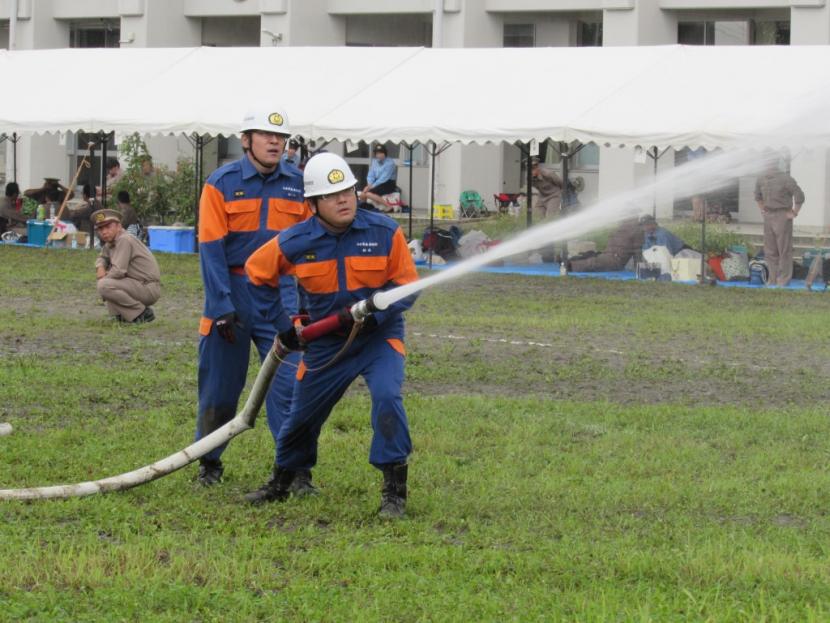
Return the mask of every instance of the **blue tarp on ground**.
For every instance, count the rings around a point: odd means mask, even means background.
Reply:
[[[505,264],[501,266],[489,266],[478,268],[476,271],[501,274],[511,274],[534,275],[560,278],[559,264],[547,263],[526,265],[522,264]],[[592,278],[619,281],[636,281],[636,274],[629,271],[612,271],[608,272],[574,272],[568,273],[567,277],[584,278]],[[772,286],[754,285],[747,281],[725,282],[718,281],[718,286],[758,289],[767,288]],[[798,290],[806,290],[805,280],[792,280],[788,286],[779,289]],[[826,284],[822,282],[815,282],[813,291],[826,291]],[[439,265],[434,263],[432,268],[438,270],[444,269],[454,265],[453,263]],[[698,285],[696,281],[671,282],[689,285]],[[415,262],[420,266],[426,266],[426,261]]]

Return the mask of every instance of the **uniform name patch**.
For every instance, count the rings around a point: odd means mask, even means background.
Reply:
[[[233,196],[236,198],[244,197],[245,195],[245,191],[243,190],[236,190],[235,192],[234,190]]]

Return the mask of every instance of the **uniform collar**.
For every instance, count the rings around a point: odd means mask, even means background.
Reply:
[[[241,159],[241,170],[243,179],[247,180],[257,176],[267,179],[275,178],[282,175],[281,165],[282,159],[278,164],[276,170],[272,173],[263,176],[256,168],[250,160],[246,152]]]

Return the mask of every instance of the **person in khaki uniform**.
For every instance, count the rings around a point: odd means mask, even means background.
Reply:
[[[5,198],[0,204],[0,235],[6,231],[14,231],[21,236],[26,235],[26,226],[28,217],[20,211],[20,190],[18,184],[14,182],[11,182],[6,185],[5,192]]]
[[[536,223],[550,219],[560,214],[563,188],[563,181],[556,173],[541,167],[539,158],[533,156],[530,160],[531,172],[531,185],[537,191],[533,198],[533,218]]]
[[[609,235],[606,247],[602,253],[588,252],[570,258],[566,265],[569,272],[591,272],[622,271],[632,256],[636,258],[641,251],[644,241],[644,235],[643,228],[638,219],[629,219],[624,221],[613,231]]]
[[[141,323],[153,321],[155,316],[151,307],[160,297],[160,270],[155,258],[146,246],[133,236],[127,233],[122,226],[120,213],[114,210],[104,209],[95,212],[91,215],[96,231],[102,242],[101,252],[96,261],[97,280],[97,290],[106,303],[111,315],[121,322]]]
[[[792,277],[793,267],[793,220],[798,214],[805,200],[804,192],[790,175],[779,170],[777,159],[769,158],[764,174],[757,179],[755,189],[755,198],[764,220],[764,255],[769,271],[768,285],[787,286]]]

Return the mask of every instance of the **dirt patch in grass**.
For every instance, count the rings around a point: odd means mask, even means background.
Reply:
[[[830,297],[817,293],[747,290],[630,282],[477,274],[425,291],[407,315],[408,360],[406,391],[410,393],[522,396],[582,401],[607,401],[626,404],[743,405],[776,406],[813,404],[830,400],[830,324]],[[62,261],[78,263],[75,273],[68,264],[60,277],[32,268],[33,255],[15,252],[8,260],[31,272],[0,303],[0,357],[24,356],[79,363],[97,361],[104,357],[115,361],[152,359],[162,366],[173,359],[196,376],[197,327],[202,305],[197,258],[173,259],[163,257],[163,297],[155,307],[158,320],[144,327],[120,326],[108,320],[106,310],[95,293],[90,254],[66,254]]]

